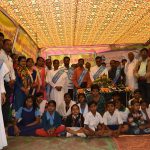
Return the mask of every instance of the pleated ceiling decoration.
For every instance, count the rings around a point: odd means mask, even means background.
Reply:
[[[150,37],[150,0],[4,0],[0,2],[0,6],[12,17],[25,29],[32,38],[38,45],[40,47],[70,46],[83,46],[87,45],[89,46],[103,44],[119,44],[123,43],[127,44],[132,43],[143,43],[147,41]]]

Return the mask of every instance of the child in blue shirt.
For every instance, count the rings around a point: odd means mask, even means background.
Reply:
[[[40,119],[40,113],[38,109],[37,110],[36,102],[34,100],[33,96],[28,96],[26,99],[23,107],[20,107],[16,113],[15,119],[13,125],[8,128],[8,135],[13,136],[35,136],[35,130],[39,128],[41,128]],[[17,121],[22,120],[19,122]]]
[[[50,100],[47,105],[47,111],[45,111],[44,115],[43,113],[42,122],[42,127],[41,129],[37,129],[36,131],[36,135],[46,137],[61,136],[59,135],[65,131],[65,126],[63,125],[62,124],[61,116],[59,114],[56,110],[56,102],[54,100]]]

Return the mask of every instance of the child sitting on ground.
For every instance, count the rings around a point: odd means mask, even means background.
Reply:
[[[65,126],[60,124],[62,123],[61,118],[61,117],[56,110],[56,102],[54,100],[50,100],[47,105],[47,111],[43,114],[42,121],[42,126],[43,128],[36,130],[36,135],[46,137],[60,136],[62,132],[63,133],[65,130]]]
[[[123,121],[120,114],[118,110],[116,110],[115,106],[115,102],[113,101],[108,101],[106,104],[106,110],[107,110],[104,114],[103,119],[105,127],[106,125],[106,130],[111,134],[109,135],[114,136],[116,137],[120,135],[121,129],[123,122]]]
[[[128,101],[128,104],[129,108],[133,109],[131,107],[131,102],[134,101],[140,102],[142,100],[141,93],[139,89],[136,89],[134,92],[133,98]]]
[[[84,126],[84,133],[88,136],[102,136],[104,132],[103,118],[102,117],[100,114],[100,113],[97,112],[97,103],[93,101],[92,101],[88,103],[89,111],[86,115],[85,117]]]
[[[72,99],[71,101],[71,97],[69,93],[65,93],[64,96],[64,100],[61,104],[60,106],[59,104],[58,111],[57,109],[58,113],[62,116],[63,123],[65,123],[65,121],[68,115],[69,116],[71,113],[71,108],[75,103]]]
[[[150,128],[150,108],[148,104],[146,103],[148,102],[142,101],[140,102],[141,110],[142,114],[145,121],[147,127]]]
[[[149,128],[148,130],[143,116],[141,111],[140,110],[140,103],[136,101],[132,101],[131,104],[132,108],[131,112],[128,117],[129,129],[129,134],[142,134],[147,133],[149,132]]]
[[[85,116],[88,112],[88,106],[86,102],[86,97],[84,93],[79,93],[78,96],[78,103],[79,101],[78,105],[80,109],[80,113],[85,117]]]
[[[124,133],[128,131],[128,119],[127,121],[128,117],[129,113],[130,113],[129,109],[122,104],[120,100],[121,99],[119,99],[115,101],[115,104],[116,108],[119,112],[123,122],[123,124],[121,128],[121,132]]]
[[[66,127],[67,135],[65,136],[70,137],[74,135],[82,137],[85,137],[85,134],[83,133],[84,121],[83,115],[80,113],[79,106],[76,104],[74,104],[71,108],[71,114],[67,117],[65,125]]]
[[[39,108],[40,114],[42,116],[45,110],[46,106],[46,104],[49,102],[46,100],[44,100],[44,94],[41,92],[40,92],[36,94],[36,102]]]
[[[19,109],[16,113],[16,114],[13,126],[10,126],[8,129],[8,135],[13,136],[35,136],[35,130],[39,128],[41,128],[40,121],[40,113],[38,109],[37,108],[36,102],[35,102],[33,97],[32,96],[28,96],[25,101],[24,106]],[[21,120],[19,123],[18,120],[19,120],[21,119]]]

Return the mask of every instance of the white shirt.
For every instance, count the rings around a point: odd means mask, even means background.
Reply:
[[[91,76],[90,76],[92,81],[94,81],[94,78],[93,78],[95,74],[98,70],[100,67],[98,67],[97,65],[93,67],[92,66],[90,72]],[[106,67],[101,74],[100,73],[99,77],[105,74],[108,78],[108,69]]]
[[[125,108],[125,111],[119,111],[118,109],[118,113],[119,112],[123,122],[127,122],[128,116],[130,112],[128,108]]]
[[[4,80],[5,75],[9,72],[9,71],[5,63],[3,63],[0,69],[0,97],[1,95],[1,93],[5,93]],[[0,98],[1,100],[1,97]]]
[[[81,104],[79,103],[78,105],[80,109],[80,112],[83,116],[84,118],[89,111],[88,110],[88,105],[86,104],[83,114],[81,108]]]
[[[105,125],[118,125],[123,124],[123,121],[119,112],[117,111],[119,110],[115,110],[112,116],[107,110],[104,114],[103,119]]]
[[[130,61],[125,64],[125,69],[124,70],[126,77],[126,85],[131,88],[132,92],[133,91],[138,88],[138,85],[137,80],[134,75],[133,72],[137,63],[137,61],[135,58],[131,63]]]
[[[147,60],[146,58],[146,60],[141,62],[140,69],[139,67],[138,74],[141,76],[145,76],[146,72]]]
[[[85,119],[84,124],[87,125],[88,125],[88,127],[95,131],[97,127],[99,124],[103,124],[103,119],[101,115],[100,115],[97,111],[95,116],[90,112],[88,112],[85,117]]]
[[[68,72],[70,68],[68,69],[64,66],[60,68],[58,68],[65,71],[67,75],[67,88],[66,86],[68,92],[68,89],[73,89],[74,86],[72,81],[73,80],[69,79]],[[74,74],[70,75],[72,76]],[[71,78],[72,78],[73,77],[71,77]]]
[[[9,73],[4,77],[6,78],[4,78],[6,82],[9,82],[11,80],[15,80],[16,76],[15,78],[15,74],[13,66],[13,62],[10,56],[6,54],[4,50],[2,48],[0,51],[0,59],[2,59],[6,65],[9,71]]]
[[[149,106],[146,110],[147,114],[150,120],[150,108]],[[146,117],[145,113],[141,110],[144,120],[147,120]]]
[[[64,100],[60,105],[57,110],[61,116],[66,117],[71,114],[71,108],[75,103],[75,102],[71,100],[70,102],[68,111],[66,111],[66,104]]]
[[[40,113],[41,117],[42,116],[45,110],[45,105],[46,107],[47,100],[43,100],[40,104],[39,108],[40,107],[39,109]]]

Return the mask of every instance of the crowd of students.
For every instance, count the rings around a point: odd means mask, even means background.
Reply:
[[[69,93],[64,94],[64,103],[57,108],[57,103],[53,100],[48,101],[50,102],[45,102],[43,93],[38,93],[36,97],[30,96],[27,97],[23,106],[17,111],[13,121],[13,125],[8,127],[8,135],[13,136],[17,135],[18,136],[44,136],[48,137],[57,136],[65,136],[69,137],[74,136],[86,137],[87,136],[95,137],[109,136],[113,136],[117,137],[121,134],[146,134],[150,133],[150,107],[146,102],[141,99],[141,95],[138,89],[134,92],[134,97],[130,100],[129,107],[125,107],[121,102],[120,96],[116,93],[111,100],[105,102],[105,105],[101,106],[104,109],[100,109],[97,102],[92,100],[93,101],[87,101],[86,95],[83,93],[78,94],[78,102],[73,101]],[[92,92],[96,92],[99,93],[98,85],[92,85]]]
[[[70,57],[64,57],[62,67],[60,67],[59,60],[45,59],[41,57],[38,57],[35,64],[33,58],[27,58],[24,56],[12,53],[12,42],[8,39],[4,39],[3,33],[0,33],[0,84],[2,85],[0,90],[2,105],[2,111],[5,125],[8,129],[8,135],[41,136],[65,136],[69,137],[74,135],[83,137],[90,136],[117,136],[120,134],[138,134],[149,133],[150,119],[150,111],[149,107],[150,99],[150,59],[148,56],[148,50],[144,47],[140,52],[141,59],[136,60],[133,53],[129,51],[128,60],[122,60],[122,62],[114,60],[110,60],[110,69],[108,69],[103,57],[97,56],[95,60],[96,65],[92,67],[88,61],[84,67],[84,59],[79,59],[77,64],[73,64],[70,66]],[[106,76],[111,79],[112,85],[116,87],[121,84],[130,88],[134,96],[129,102],[129,106],[123,106],[122,100],[118,95],[114,95],[113,97],[106,101],[105,97],[100,93],[100,87],[96,84],[91,83],[101,76]],[[77,91],[82,88],[89,88],[92,93],[86,95]],[[0,125],[4,123],[0,120]],[[4,127],[1,125],[0,130]]]

